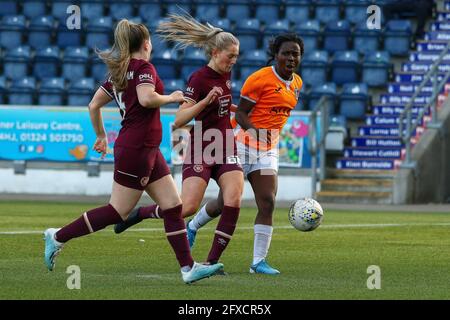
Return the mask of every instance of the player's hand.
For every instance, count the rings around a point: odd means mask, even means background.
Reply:
[[[238,108],[239,107],[235,104],[231,104],[230,108],[230,112],[236,112]]]
[[[218,96],[223,94],[223,89],[219,87],[213,87],[206,97],[204,99],[207,105],[211,104]]]
[[[170,95],[171,98],[174,103],[181,103],[186,101],[182,91],[178,90],[173,92]]]
[[[105,155],[106,157],[108,142],[106,137],[97,137],[93,147],[93,150],[99,153],[101,153],[101,159],[104,159]]]

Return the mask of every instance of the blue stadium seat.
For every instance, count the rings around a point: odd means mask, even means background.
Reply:
[[[166,13],[168,14],[170,13],[185,14],[186,12],[192,15],[192,6],[191,8],[192,1],[190,0],[167,0],[163,2],[166,4]]]
[[[286,0],[285,9],[285,18],[289,20],[291,22],[295,24],[300,24],[300,23],[309,19],[310,11],[310,10],[309,6],[311,1],[309,0]]]
[[[155,66],[159,76],[163,79],[168,79],[177,78],[178,74],[177,75],[178,65],[178,55],[176,50],[167,49],[167,50],[156,52],[154,54],[151,61]]]
[[[95,87],[95,82],[93,78],[81,78],[79,79],[74,79],[70,84],[68,90],[68,99],[67,104],[73,106],[87,106],[91,100],[93,96]]]
[[[195,48],[189,47],[184,51],[184,56],[181,60],[181,78],[187,81],[190,77],[191,74],[199,68],[207,63],[205,55],[203,50]]]
[[[251,5],[248,0],[226,0],[225,5],[226,17],[231,20],[237,22],[243,19],[247,19],[251,17]]]
[[[317,0],[315,6],[316,6],[315,11],[315,19],[320,21],[322,23],[326,24],[330,22],[339,20],[340,16],[340,0]]]
[[[9,90],[8,89],[9,103],[11,105],[34,105],[34,97],[36,89],[36,80],[32,77],[22,77],[24,78],[17,79],[13,81]]]
[[[29,46],[21,46],[7,51],[4,60],[4,75],[11,79],[19,79],[27,76],[28,72],[29,63],[31,58],[31,51]]]
[[[50,77],[56,77],[58,72],[58,68],[60,64],[60,49],[56,46],[49,46],[38,49],[36,52],[34,58],[33,70],[33,74],[36,78],[40,79]]]
[[[382,37],[382,31],[377,29],[368,29],[366,22],[361,22],[363,23],[357,24],[353,33],[354,36],[353,41],[353,46],[354,50],[356,50],[360,53],[364,54],[376,51],[380,49],[380,40]]]
[[[93,53],[90,59],[91,73],[91,77],[97,82],[102,82],[102,83],[107,79],[108,71],[106,64],[96,55],[98,54]]]
[[[109,16],[110,16],[115,20],[128,19],[134,16],[134,9],[133,2],[130,0],[110,0],[109,3]]]
[[[231,22],[230,20],[226,18],[221,18],[223,19],[219,19],[215,21],[214,21],[213,25],[222,29],[227,32],[231,32],[232,31],[232,27]]]
[[[72,5],[74,2],[73,0],[58,0],[54,1],[51,1],[52,6],[51,11],[51,15],[55,17],[57,19],[66,19],[71,15],[67,13],[67,11],[68,7]]]
[[[87,25],[86,45],[90,48],[106,49],[106,48],[110,47],[111,41],[110,43],[110,38],[112,34],[112,30],[113,26],[112,18],[109,16],[105,16],[103,17],[98,17],[90,20]]]
[[[80,2],[81,13],[82,17],[87,19],[89,20],[99,16],[104,16],[105,12],[105,6],[104,8],[105,1],[101,0],[81,0]]]
[[[288,32],[290,28],[288,20],[284,19],[285,20],[279,20],[268,25],[266,27],[264,30],[263,43],[263,48],[268,48],[269,44],[270,41],[278,35],[284,33]]]
[[[344,0],[345,2],[344,7],[345,5],[345,19],[350,22],[354,24],[363,23],[361,22],[366,22],[368,16],[367,13],[367,8],[372,4],[372,0]]]
[[[212,24],[216,26],[216,22],[219,18],[220,20],[221,10],[221,1],[217,0],[197,0],[196,3],[196,17],[201,20],[199,21],[208,22]]]
[[[349,22],[345,20],[339,21],[333,21],[328,23],[325,28],[324,35],[324,49],[332,53],[337,51],[348,50],[349,48],[349,40],[351,37],[350,26]]]
[[[259,0],[256,2],[256,6],[255,17],[260,20],[265,22],[266,24],[270,24],[276,22],[280,17],[280,1],[276,0]]]
[[[164,84],[164,94],[168,95],[177,90],[179,90],[183,91],[186,89],[185,82],[183,79],[165,79],[163,80]],[[173,103],[165,105],[164,104],[164,108],[170,108],[175,109],[179,108],[180,104],[178,103]]]
[[[152,49],[152,54],[155,55],[156,53],[164,51],[168,49],[168,42],[167,42],[159,37],[157,34],[153,34],[151,37]]]
[[[299,23],[299,24],[295,25],[294,29],[295,33],[300,35],[304,42],[304,46],[306,53],[317,49],[319,44],[320,31],[321,29],[320,24],[318,20],[310,20]]]
[[[388,83],[389,71],[392,66],[390,60],[390,54],[386,51],[381,51],[379,52],[374,52],[365,56],[363,61],[362,82],[366,83],[370,87],[375,87],[384,86]]]
[[[242,19],[236,23],[235,33],[238,38],[240,42],[240,51],[244,52],[257,49],[259,46],[259,42],[261,31],[261,27],[259,19]]]
[[[32,19],[32,20],[29,26],[28,40],[28,44],[34,48],[38,48],[50,45],[52,40],[51,37],[54,29],[55,23],[53,16],[40,16]]]
[[[313,86],[309,94],[309,107],[312,111],[323,95],[328,97],[327,105],[328,111],[330,115],[334,115],[336,112],[336,101],[337,92],[335,83],[326,83],[319,86]]]
[[[331,66],[331,73],[332,81],[339,85],[347,83],[351,83],[358,82],[359,78],[360,66],[358,53],[355,51],[339,51],[334,54],[334,57]]]
[[[357,119],[361,120],[364,119],[368,97],[368,88],[366,84],[356,83],[352,84],[344,84],[342,92],[340,96],[340,114],[348,119]]]
[[[148,1],[144,1],[140,4],[138,8],[138,12],[145,22],[149,23],[156,20],[160,19],[163,15],[162,12],[162,8],[159,2],[159,0],[150,0]]]
[[[0,16],[11,15],[16,15],[19,13],[18,6],[18,1],[4,0],[0,0],[0,4],[1,8],[0,12]]]
[[[44,1],[28,0],[24,0],[23,3],[23,13],[26,17],[31,18],[37,17],[39,16],[43,16],[47,14],[46,2]],[[0,5],[2,5],[1,2]]]
[[[303,86],[301,90],[297,104],[294,109],[294,110],[299,111],[303,111],[308,110],[309,106],[309,102],[310,98],[309,97],[309,93],[306,89],[306,86]]]
[[[25,16],[21,15],[11,15],[9,16],[4,16],[0,22],[0,47],[4,47],[10,49],[17,47],[21,45],[23,36],[26,30],[26,21]]]
[[[239,79],[240,80],[232,80],[231,86],[232,96],[232,102],[237,105],[239,104],[240,98],[240,93],[244,83],[244,81]]]
[[[329,55],[327,51],[317,51],[307,52],[301,62],[301,72],[302,78],[305,84],[313,86],[324,84],[327,80],[327,71],[328,65]]]
[[[82,34],[83,30],[81,29],[68,29],[66,23],[66,17],[59,19],[59,23],[57,28],[56,39],[56,43],[61,49],[71,46],[81,46],[82,44]]]
[[[0,76],[0,104],[6,104],[7,90],[7,80],[5,76]]]
[[[89,52],[87,47],[68,47],[65,49],[62,67],[62,76],[67,79],[76,79],[86,77],[86,66],[89,60]]]
[[[245,53],[244,54],[239,62],[240,70],[240,79],[245,80],[250,75],[261,68],[265,66],[268,59],[267,55],[265,50],[252,50]]]
[[[392,55],[399,56],[406,56],[409,52],[410,42],[412,31],[411,22],[408,20],[390,20],[387,24],[385,28],[384,35],[384,49]]]
[[[65,82],[64,78],[58,78],[54,77],[52,78],[46,78],[42,79],[39,91],[38,104],[48,106],[60,106],[64,105]]]

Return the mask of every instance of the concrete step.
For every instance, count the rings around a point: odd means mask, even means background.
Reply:
[[[326,179],[321,182],[321,191],[338,191],[361,192],[392,192],[393,180],[389,179]]]
[[[390,192],[361,192],[339,191],[321,191],[317,193],[316,198],[319,202],[340,203],[344,203],[351,204],[349,203],[368,204],[392,204],[392,196]]]
[[[327,177],[330,179],[334,178],[337,179],[394,179],[396,172],[391,170],[359,170],[343,169],[327,168]]]

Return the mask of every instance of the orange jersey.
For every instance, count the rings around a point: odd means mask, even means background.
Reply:
[[[256,103],[249,114],[249,118],[253,125],[258,129],[267,129],[271,131],[270,137],[266,146],[262,143],[258,143],[249,133],[245,133],[244,129],[239,129],[237,133],[237,140],[253,147],[266,150],[275,147],[278,142],[278,134],[286,123],[291,112],[297,104],[301,88],[303,83],[301,77],[294,73],[292,81],[287,81],[281,78],[276,72],[274,67],[271,66],[260,69],[248,77],[241,90],[241,98]]]

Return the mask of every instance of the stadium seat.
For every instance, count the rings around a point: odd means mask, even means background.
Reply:
[[[242,57],[239,63],[240,69],[240,79],[245,80],[247,79],[247,77],[259,69],[265,66],[268,59],[267,55],[265,50],[252,50],[245,53]]]
[[[317,0],[315,4],[315,19],[321,22],[322,23],[327,24],[330,22],[339,20],[340,16],[340,0]]]
[[[17,79],[13,81],[9,90],[8,89],[9,103],[11,105],[34,105],[34,96],[36,88],[36,80],[32,77],[22,77],[24,78]]]
[[[295,33],[299,34],[303,40],[304,44],[305,52],[309,52],[317,49],[319,44],[320,30],[320,24],[318,20],[309,20],[300,23],[300,24],[295,25],[294,29]]]
[[[23,0],[23,14],[27,17],[31,19],[39,16],[43,16],[47,14],[46,2],[44,1],[28,0]],[[4,5],[2,4],[0,3],[0,5]]]
[[[207,63],[205,55],[203,50],[197,48],[189,47],[184,51],[184,56],[181,60],[181,78],[187,81],[192,73],[199,68]]]
[[[382,31],[377,29],[368,29],[366,22],[361,22],[363,23],[357,24],[353,33],[354,38],[353,39],[353,48],[357,51],[362,54],[370,53],[376,51],[380,49],[380,40],[382,37]]]
[[[225,5],[226,17],[231,20],[236,22],[240,21],[244,19],[249,19],[251,16],[251,5],[248,0],[226,0]]]
[[[92,19],[87,23],[86,46],[93,49],[96,48],[101,49],[105,49],[110,47],[110,37],[112,33],[113,23],[112,18],[108,16],[99,17]]]
[[[384,35],[384,49],[392,55],[397,56],[405,56],[409,53],[410,43],[412,32],[411,22],[407,20],[389,20],[385,28]]]
[[[164,84],[164,94],[168,95],[177,90],[179,90],[183,91],[186,89],[185,82],[183,79],[165,79],[163,80]],[[164,108],[169,108],[176,109],[181,105],[178,103],[170,103],[172,104],[168,104],[164,105]]]
[[[64,78],[46,78],[42,79],[39,91],[38,104],[46,106],[63,106],[64,102],[65,83]]]
[[[21,46],[7,51],[4,60],[4,76],[5,76],[11,79],[19,79],[24,77],[28,75],[28,71],[29,63],[31,59],[31,51],[29,46]]]
[[[191,8],[192,1],[190,0],[167,0],[163,2],[166,4],[166,13],[168,14],[170,13],[185,14],[186,12],[192,15],[192,6]]]
[[[390,54],[386,51],[382,51],[378,52],[374,52],[365,56],[363,61],[362,82],[366,83],[370,87],[375,87],[384,86],[388,83],[389,73],[390,69],[392,66],[390,62]]]
[[[330,115],[334,115],[336,112],[335,108],[336,102],[335,103],[337,92],[335,83],[326,83],[319,86],[314,86],[309,93],[309,107],[312,111],[319,101],[322,96],[328,96],[327,104],[327,108]]]
[[[93,96],[95,87],[95,83],[93,78],[82,78],[78,79],[74,79],[69,86],[68,91],[68,105],[75,106],[87,106],[91,100]]]
[[[345,12],[345,19],[351,23],[356,24],[363,23],[361,22],[366,22],[368,16],[367,13],[367,8],[372,4],[372,0],[344,0]]]
[[[91,76],[96,82],[100,82],[102,83],[106,80],[108,72],[108,70],[106,64],[100,59],[96,53],[93,53],[90,59],[91,67]]]
[[[340,96],[340,115],[344,116],[348,119],[356,119],[360,120],[364,119],[368,97],[368,88],[366,84],[356,83],[352,84],[344,84],[342,92]]]
[[[59,47],[63,49],[70,46],[81,46],[82,44],[82,29],[68,29],[66,23],[66,18],[64,17],[60,18],[57,29],[56,38],[56,43]]]
[[[240,51],[244,52],[252,50],[259,48],[259,42],[261,31],[261,27],[259,19],[242,19],[236,23],[235,33],[238,38],[240,42]]]
[[[256,6],[255,17],[261,21],[264,21],[266,25],[271,24],[279,20],[280,10],[280,1],[276,0],[259,0],[256,2]]]
[[[313,86],[324,84],[327,80],[327,71],[329,56],[327,51],[317,51],[317,50],[305,54],[305,56],[302,60],[301,65],[301,72],[302,78],[305,84]]]
[[[0,46],[5,48],[10,49],[17,47],[21,45],[23,36],[26,30],[26,20],[25,16],[21,15],[10,15],[8,16],[4,16],[0,22]]]
[[[134,16],[134,11],[133,2],[130,0],[110,0],[109,3],[109,16],[113,18],[114,20],[129,19]]]
[[[269,44],[270,41],[278,35],[284,33],[288,32],[290,28],[288,20],[284,19],[285,20],[279,20],[277,21],[267,25],[264,30],[263,45],[263,49],[268,48]]]
[[[142,1],[138,8],[138,12],[145,22],[148,23],[160,19],[162,16],[162,8],[159,2],[159,0],[149,0],[147,1]]]
[[[178,65],[178,58],[177,51],[168,49],[163,51],[155,52],[152,58],[152,62],[155,66],[157,70],[159,77],[163,79],[168,79],[177,78],[178,74],[177,75]]]
[[[232,80],[231,86],[232,94],[232,102],[237,105],[239,104],[240,98],[240,93],[243,86],[244,82],[243,80]]]
[[[51,37],[54,30],[55,22],[53,16],[40,16],[32,19],[32,20],[29,26],[28,40],[28,44],[34,48],[38,48],[50,45],[52,40]]]
[[[221,18],[223,19],[219,19],[215,21],[214,21],[213,25],[222,29],[227,32],[231,32],[232,30],[232,26],[230,20],[226,18]]]
[[[86,77],[86,66],[89,60],[89,52],[87,47],[68,47],[65,49],[62,67],[62,76],[67,79],[76,79]]]
[[[220,19],[221,11],[221,4],[220,6],[221,1],[217,0],[197,0],[196,3],[196,17],[201,20],[200,21],[204,22],[208,22],[214,25],[216,25],[216,21]]]
[[[19,13],[18,6],[18,1],[2,0],[0,0],[0,4],[1,8],[0,12],[0,16],[12,15],[16,15]]]
[[[156,34],[155,34],[151,36],[152,49],[152,53],[153,55],[156,53],[164,51],[168,49],[168,43]]]
[[[339,21],[332,21],[327,24],[325,28],[324,35],[324,49],[331,53],[338,51],[349,50],[349,42],[351,35],[349,22],[345,20]]]
[[[61,19],[65,20],[70,16],[67,12],[68,7],[72,5],[73,5],[74,1],[72,0],[58,0],[54,1],[51,1],[51,15],[55,17],[57,19]]]
[[[297,104],[294,109],[294,110],[299,111],[303,111],[308,110],[309,106],[309,93],[306,88],[306,86],[303,86],[301,90]]]
[[[105,6],[104,8],[105,1],[101,0],[81,0],[80,2],[81,13],[82,17],[87,19],[89,20],[99,16],[104,16],[105,12]]]
[[[0,104],[6,104],[6,100],[7,94],[6,95],[7,89],[7,80],[5,76],[0,76]]]
[[[310,0],[286,0],[285,7],[285,18],[296,25],[301,23],[304,21],[309,20],[310,10],[309,6],[310,4]]]
[[[328,132],[325,141],[325,147],[327,152],[332,151],[342,153],[345,147],[345,139],[347,138],[348,132],[347,126],[347,122],[345,117],[341,115],[334,115],[329,118],[329,123]]]
[[[331,64],[331,80],[337,84],[337,85],[341,85],[347,83],[351,83],[358,82],[360,69],[359,57],[357,51],[339,51],[334,54],[333,60]]]
[[[50,77],[56,77],[58,72],[58,68],[60,64],[60,51],[58,47],[54,46],[48,46],[38,49],[36,52],[34,58],[33,70],[33,74],[36,78],[40,79]]]

